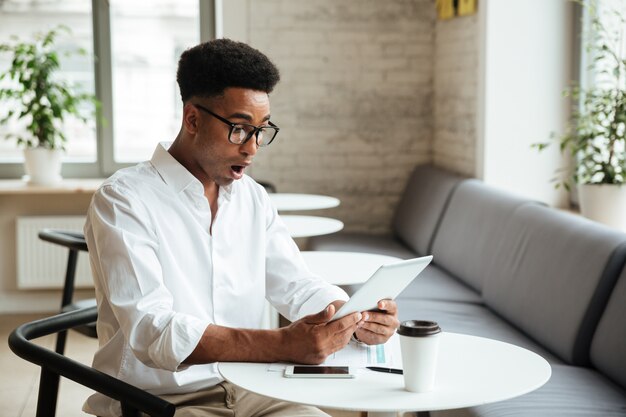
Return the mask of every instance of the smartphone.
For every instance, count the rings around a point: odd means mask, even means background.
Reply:
[[[311,366],[295,365],[286,367],[284,374],[285,377],[298,378],[355,378],[356,375],[352,368],[348,366]]]

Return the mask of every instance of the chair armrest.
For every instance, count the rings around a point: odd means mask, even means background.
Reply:
[[[65,313],[23,324],[14,330],[9,337],[9,346],[14,353],[24,359],[50,371],[90,388],[122,403],[122,409],[136,409],[155,417],[173,417],[175,410],[174,405],[156,396],[127,383],[31,342],[32,339],[55,333],[92,322],[97,319],[97,307],[92,307]]]
[[[38,235],[41,240],[61,245],[73,250],[88,251],[88,248],[83,234],[81,233],[71,231],[48,229],[47,228],[41,230]]]

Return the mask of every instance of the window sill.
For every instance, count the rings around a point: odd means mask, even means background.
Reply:
[[[48,186],[38,185],[31,185],[22,180],[0,180],[0,195],[31,195],[54,194],[93,194],[103,182],[105,178],[96,178],[92,179],[64,179],[57,184]]]

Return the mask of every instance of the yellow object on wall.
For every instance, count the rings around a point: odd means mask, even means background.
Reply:
[[[458,16],[464,16],[474,14],[476,11],[476,6],[477,0],[458,0],[458,5],[457,12]]]
[[[439,19],[450,19],[454,17],[455,13],[454,0],[436,0],[436,4],[437,14]]]

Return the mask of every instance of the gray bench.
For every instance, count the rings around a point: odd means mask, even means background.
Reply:
[[[398,297],[400,319],[430,319],[438,321],[445,330],[482,336],[513,343],[539,353],[551,363],[554,375],[545,386],[534,392],[515,399],[473,408],[430,413],[439,416],[626,416],[626,235],[580,217],[549,208],[539,203],[508,194],[473,179],[465,179],[431,166],[418,166],[412,174],[394,216],[390,236],[371,236],[349,233],[311,238],[311,250],[340,250],[387,254],[405,258],[429,254],[434,254],[433,264]]]

